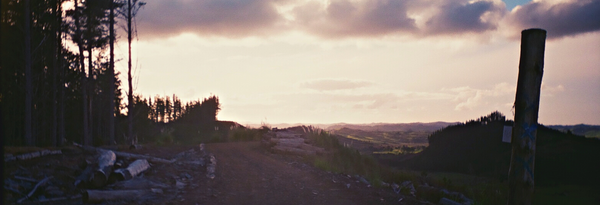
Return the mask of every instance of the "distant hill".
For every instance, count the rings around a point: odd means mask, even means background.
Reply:
[[[600,125],[593,125],[580,124],[576,125],[552,125],[547,127],[565,132],[569,132],[569,130],[572,134],[584,136],[590,138],[600,138]]]
[[[267,125],[274,128],[283,128],[299,126],[303,125],[308,126],[312,126],[320,128],[328,131],[337,130],[344,128],[355,129],[353,130],[372,131],[392,132],[403,131],[419,131],[432,132],[441,129],[450,125],[458,124],[460,122],[430,122],[428,123],[417,122],[413,123],[368,123],[362,124],[340,123],[327,124],[295,123],[290,123],[268,124]],[[263,124],[245,124],[246,126],[251,127],[259,127]]]
[[[502,132],[504,126],[512,126],[512,121],[496,120],[483,123],[479,121],[469,121],[468,123],[449,126],[432,134],[429,138],[429,147],[412,157],[397,161],[392,163],[396,166],[409,169],[465,173],[474,175],[491,176],[503,179],[507,178],[511,154],[511,144],[502,142]],[[563,184],[572,184],[591,185],[600,183],[600,176],[598,172],[600,168],[600,140],[595,138],[586,138],[582,136],[567,133],[541,125],[537,129],[535,168],[535,176],[536,184],[542,185]]]
[[[458,122],[432,122],[428,123],[382,123],[360,124],[351,124],[341,123],[329,125],[324,128],[327,130],[338,130],[343,128],[347,128],[356,130],[369,131],[396,132],[401,131],[419,131],[432,132],[454,124],[458,124]]]

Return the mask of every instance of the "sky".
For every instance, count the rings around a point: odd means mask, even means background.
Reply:
[[[220,120],[232,120],[242,124],[311,123],[395,123],[449,121],[462,122],[499,110],[512,120],[518,72],[521,30],[540,27],[547,30],[544,71],[538,122],[546,125],[567,124],[600,124],[600,0],[443,0],[336,0],[324,1],[302,0],[154,0],[147,3],[136,16],[137,38],[133,45],[135,72],[135,93],[146,97],[176,95],[184,101],[198,100],[214,95],[219,97],[222,109],[216,117]],[[126,74],[126,40],[121,38],[117,49],[122,59],[116,67],[119,72]],[[119,77],[126,86],[126,75]]]

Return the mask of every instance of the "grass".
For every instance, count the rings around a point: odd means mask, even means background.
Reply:
[[[456,173],[435,172],[433,173],[427,174],[426,179],[427,183],[433,186],[444,188],[451,191],[456,191],[461,193],[473,200],[474,200],[475,204],[505,204],[508,196],[508,183],[499,180]]]
[[[309,140],[315,145],[324,148],[332,153],[331,155],[318,156],[312,159],[315,167],[328,171],[353,175],[360,175],[366,178],[373,186],[380,186],[382,182],[394,182],[399,183],[408,180],[414,180],[418,174],[408,172],[393,170],[389,168],[381,166],[371,155],[365,155],[358,152],[357,150],[341,145],[335,137],[326,132],[320,131],[322,132],[313,132],[309,134]]]
[[[356,140],[370,143],[379,144],[384,143],[379,141],[378,141],[371,137],[358,137],[350,135],[347,135],[346,138]]]
[[[409,147],[411,146],[405,146],[398,148],[394,148],[391,150],[378,151],[374,151],[373,154],[387,154],[398,155],[411,154],[415,154],[420,152],[424,150],[425,147],[423,146]]]
[[[269,131],[271,129],[267,126],[263,126],[259,128],[236,128],[232,130],[229,132],[228,141],[256,141],[261,140],[263,135]]]
[[[333,172],[353,175],[357,174],[363,176],[374,186],[380,186],[382,182],[400,184],[405,181],[412,181],[417,190],[417,196],[421,199],[436,203],[443,197],[453,199],[451,195],[444,194],[434,189],[418,188],[421,185],[427,184],[436,187],[458,192],[463,194],[469,198],[474,200],[475,204],[506,204],[508,183],[497,180],[461,174],[445,173],[430,173],[395,169],[381,165],[370,155],[361,154],[357,150],[341,145],[335,137],[323,131],[309,133],[309,140],[315,145],[324,148],[332,153],[331,155],[317,156],[311,159],[314,166],[323,170]]]
[[[586,187],[570,185],[561,185],[559,186],[536,187],[534,194],[533,204],[546,204],[550,205],[555,204],[578,204],[583,205],[590,204],[600,204],[600,188],[596,187]]]

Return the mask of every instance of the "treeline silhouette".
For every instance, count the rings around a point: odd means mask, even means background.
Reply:
[[[131,90],[126,93],[121,90],[120,73],[114,71],[114,62],[119,60],[114,55],[114,41],[118,40],[114,27],[123,28],[128,35],[133,31],[126,24],[132,16],[127,16],[127,4],[123,0],[77,1],[74,6],[62,7],[66,0],[2,0],[0,7],[0,34],[0,135],[5,146],[60,146],[69,141],[87,145],[128,144],[137,141],[150,141],[160,135],[178,136],[182,139],[210,135],[215,129],[216,116],[220,108],[218,97],[211,96],[201,101],[183,102],[176,96],[168,97],[145,97],[133,94]],[[138,9],[145,3],[134,0],[133,9]],[[124,94],[136,96],[129,100],[124,100]],[[134,127],[132,134],[127,134],[129,125]],[[134,119],[131,123],[126,119],[131,115]],[[220,124],[234,125],[236,123],[229,122]]]
[[[512,147],[510,143],[502,142],[502,138],[504,126],[513,126],[514,122],[505,120],[505,116],[496,111],[488,115],[479,118],[447,127],[433,133],[429,137],[429,145],[425,150],[411,158],[394,164],[397,166],[411,169],[432,171],[455,172],[475,175],[495,177],[501,179],[507,179]],[[538,125],[537,132],[535,167],[534,177],[537,185],[570,184],[591,185],[600,183],[600,177],[597,173],[600,167],[600,140],[571,134],[548,128],[543,125]]]
[[[39,146],[60,145],[67,141],[83,142],[84,132],[94,136],[94,144],[105,144],[110,142],[108,130],[108,123],[120,110],[122,102],[118,73],[111,69],[107,52],[109,37],[107,30],[109,8],[108,1],[88,1],[75,10],[61,7],[64,0],[44,0],[34,1],[2,0],[1,5],[1,34],[0,90],[1,134],[5,145],[35,145]],[[79,49],[79,54],[69,50],[68,43],[76,44]],[[87,122],[84,128],[83,121]]]
[[[224,121],[217,121],[217,115],[221,107],[218,97],[213,95],[202,100],[191,101],[183,104],[177,96],[173,95],[172,99],[168,96],[163,97],[157,96],[153,98],[147,98],[135,97],[134,110],[134,128],[135,132],[134,136],[139,143],[143,143],[156,142],[160,143],[185,142],[201,142],[218,141],[233,128],[240,127],[237,123]],[[121,117],[125,120],[125,116]]]

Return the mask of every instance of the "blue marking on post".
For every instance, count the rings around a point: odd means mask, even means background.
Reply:
[[[518,162],[523,164],[523,167],[527,173],[531,176],[532,179],[534,179],[534,174],[532,170],[530,165],[529,164],[533,162],[533,156],[531,157],[528,158],[530,159],[524,160],[523,158],[517,157],[515,158]],[[515,172],[517,171],[516,169]]]
[[[533,133],[537,128],[537,123],[536,123],[529,125],[526,123],[524,123],[522,124],[523,132],[521,136],[521,139],[525,138],[529,138],[531,140],[535,140],[535,135],[534,137]]]

